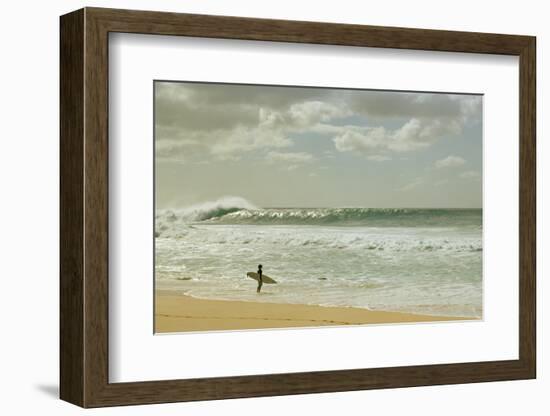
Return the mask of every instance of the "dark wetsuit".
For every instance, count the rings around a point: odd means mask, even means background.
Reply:
[[[262,285],[263,285],[262,274],[262,268],[258,268],[258,270],[257,272],[259,276],[258,286],[257,289],[257,293],[260,293]]]

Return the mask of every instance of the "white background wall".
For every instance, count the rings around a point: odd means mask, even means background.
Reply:
[[[118,408],[86,411],[90,414],[199,415],[255,414],[270,415],[307,413],[316,414],[362,414],[453,415],[514,414],[545,415],[549,412],[550,362],[544,355],[549,333],[542,330],[548,316],[544,301],[550,301],[549,285],[544,283],[543,242],[549,238],[550,228],[541,216],[549,196],[542,190],[550,171],[541,165],[550,162],[550,146],[544,142],[545,103],[550,97],[546,63],[550,53],[550,30],[545,2],[525,0],[520,2],[494,1],[406,1],[364,2],[344,0],[330,2],[229,0],[224,2],[212,0],[175,1],[163,0],[88,1],[53,0],[46,2],[4,2],[0,16],[0,84],[0,181],[2,198],[0,221],[0,318],[1,326],[0,359],[0,409],[3,414],[30,414],[39,412],[58,415],[77,414],[83,410],[58,400],[58,82],[58,16],[84,6],[96,6],[303,20],[536,35],[538,43],[538,255],[539,355],[537,380],[299,396]]]

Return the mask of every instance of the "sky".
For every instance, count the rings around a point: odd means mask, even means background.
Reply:
[[[296,87],[155,81],[155,186],[157,208],[181,208],[230,196],[243,198],[258,207],[345,207],[478,208],[482,207],[482,96],[475,95]]]

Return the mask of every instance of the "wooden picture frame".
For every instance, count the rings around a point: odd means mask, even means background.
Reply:
[[[61,111],[60,198],[60,395],[62,399],[83,407],[93,407],[344,391],[536,378],[536,275],[536,192],[535,107],[536,41],[534,37],[523,36],[275,20],[92,8],[86,8],[62,16],[60,20]],[[520,69],[519,114],[520,125],[519,232],[519,359],[513,360],[296,373],[121,383],[110,383],[108,377],[108,222],[108,36],[110,32],[305,43],[507,55],[518,56]]]

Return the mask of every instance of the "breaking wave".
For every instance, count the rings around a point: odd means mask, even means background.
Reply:
[[[257,210],[257,207],[245,199],[240,197],[226,196],[216,200],[193,205],[185,208],[177,209],[158,210],[156,217],[166,219],[170,221],[203,221],[224,216],[228,214],[243,210]]]
[[[387,226],[398,227],[429,227],[433,226],[446,227],[469,226],[481,228],[482,214],[480,209],[422,209],[400,208],[268,208],[262,209],[243,198],[237,197],[225,197],[214,201],[200,204],[177,210],[163,210],[157,211],[157,229],[172,222],[187,223],[219,224],[298,225],[349,225],[383,227]]]
[[[436,225],[440,226],[459,225],[481,225],[481,210],[434,209],[374,208],[270,208],[266,209],[241,209],[211,218],[211,222],[230,224],[275,224],[334,225],[411,226],[425,226]]]

